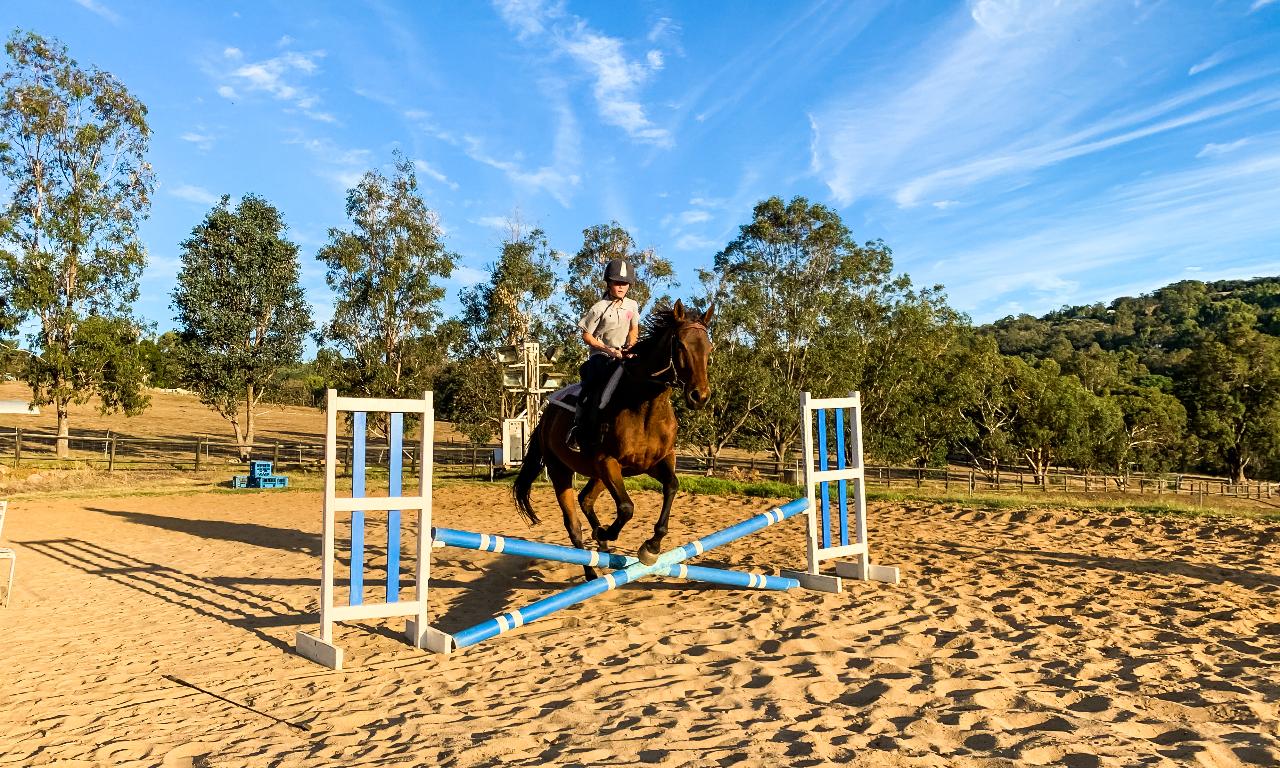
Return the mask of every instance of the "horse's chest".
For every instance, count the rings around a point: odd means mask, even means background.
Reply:
[[[677,426],[673,409],[655,408],[621,412],[614,424],[611,437],[620,464],[644,469],[652,466],[672,452],[676,442]]]

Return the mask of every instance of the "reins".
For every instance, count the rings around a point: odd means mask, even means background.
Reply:
[[[675,344],[678,339],[680,329],[674,327],[670,333],[670,337],[668,341],[668,360],[666,366],[645,376],[649,381],[669,387],[677,385],[684,385],[675,362]],[[708,328],[699,321],[687,321],[687,324],[693,328],[700,329],[709,336]],[[662,378],[669,371],[671,375],[670,381]]]

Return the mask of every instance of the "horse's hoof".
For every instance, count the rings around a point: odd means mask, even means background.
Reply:
[[[657,562],[659,554],[647,541],[639,549],[637,555],[638,560],[644,565],[652,565]]]
[[[591,581],[595,580],[598,576],[596,572],[593,568],[584,565],[584,574],[586,581]]]

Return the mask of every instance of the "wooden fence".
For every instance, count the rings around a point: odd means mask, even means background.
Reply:
[[[1053,470],[1042,487],[1037,476],[1024,470],[1001,468],[993,471],[957,466],[942,468],[912,468],[870,465],[865,469],[868,486],[967,493],[1015,492],[1104,493],[1194,497],[1219,496],[1260,500],[1280,497],[1280,484],[1258,481],[1236,484],[1220,478],[1179,474],[1154,475],[1134,474],[1124,477]],[[0,433],[0,460],[17,467],[22,465],[63,466],[67,463],[107,470],[241,471],[240,451],[234,442],[199,434],[188,438],[146,438],[107,433],[82,432],[67,438],[70,460],[56,459],[57,435],[18,428]],[[772,480],[798,485],[803,481],[795,458],[779,461],[770,457],[718,458],[713,461],[702,456],[682,454],[676,458],[679,472],[745,480]],[[323,442],[274,440],[258,442],[250,447],[250,458],[272,461],[277,470],[319,470],[324,460]],[[494,446],[472,446],[453,443],[434,444],[435,461],[445,474],[494,477]],[[369,444],[370,465],[387,465],[387,447]],[[416,468],[418,459],[416,445],[404,448],[404,462]],[[350,442],[338,441],[339,454],[345,466],[350,460]]]

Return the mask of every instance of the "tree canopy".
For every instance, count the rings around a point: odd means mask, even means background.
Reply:
[[[297,246],[285,238],[285,222],[277,209],[261,197],[247,194],[233,210],[225,195],[183,243],[182,263],[172,301],[180,337],[178,349],[184,385],[198,393],[202,401],[230,423],[245,460],[254,441],[255,411],[275,373],[300,360],[305,336],[313,327],[302,289]]]
[[[15,32],[6,44],[7,67],[0,76],[0,171],[10,184],[11,198],[0,214],[0,287],[7,299],[0,307],[0,329],[13,330],[18,323],[33,318],[37,330],[29,336],[30,352],[24,374],[37,405],[53,404],[57,414],[59,437],[69,436],[69,405],[97,398],[103,411],[137,412],[147,405],[138,344],[142,331],[130,311],[146,256],[137,229],[149,210],[154,173],[145,159],[150,137],[146,107],[109,73],[79,66],[62,44],[31,33]],[[67,440],[58,440],[58,456],[68,456]]]

